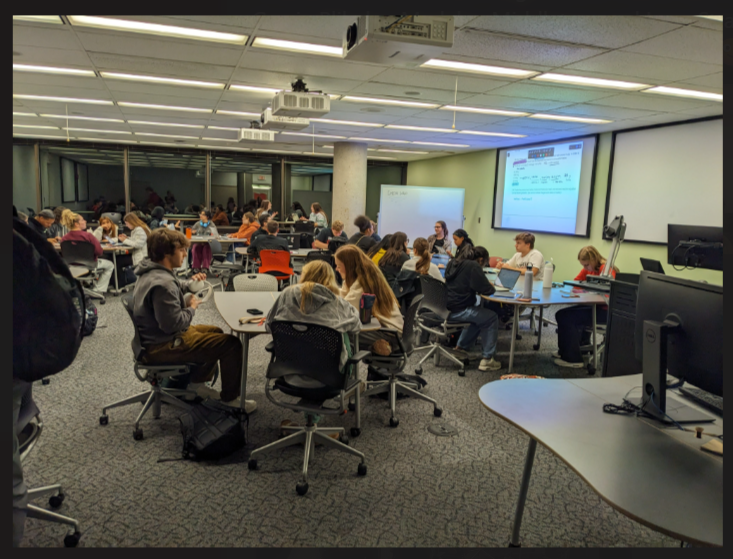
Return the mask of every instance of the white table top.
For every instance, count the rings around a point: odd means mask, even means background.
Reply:
[[[318,251],[318,249],[306,248],[298,248],[300,249],[290,250],[291,256],[295,258],[305,258],[309,252]],[[248,247],[235,247],[235,252],[242,255],[247,255]],[[233,239],[231,240],[235,241],[238,239]]]
[[[222,244],[226,243],[241,242],[243,241],[240,239],[231,238],[224,236],[219,237],[205,236],[197,236],[193,235],[189,240],[193,243],[198,243],[209,242],[213,240],[217,240]]]
[[[535,282],[533,289],[531,302],[524,302],[514,299],[511,293],[504,291],[497,291],[494,295],[481,297],[488,300],[502,303],[529,306],[538,306],[554,304],[591,304],[595,305],[600,304],[608,304],[608,296],[597,292],[587,291],[576,288],[571,289],[567,288],[560,288],[544,289],[541,282]],[[522,287],[519,284],[515,286],[515,291],[521,291]],[[577,295],[577,297],[563,297],[570,292],[573,295]]]

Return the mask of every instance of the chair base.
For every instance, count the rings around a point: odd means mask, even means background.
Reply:
[[[190,410],[192,406],[181,401],[177,396],[192,395],[196,395],[194,393],[186,390],[176,389],[169,389],[163,388],[157,383],[151,386],[151,390],[117,401],[102,408],[102,414],[100,417],[100,425],[106,425],[108,421],[107,411],[113,408],[120,407],[137,403],[144,403],[143,408],[137,417],[134,426],[134,431],[136,440],[142,439],[142,432],[139,426],[142,419],[152,406],[153,412],[153,418],[158,419],[161,413],[161,403],[164,402],[186,411]]]
[[[418,363],[416,369],[421,375],[422,369],[422,365],[429,357],[434,356],[434,363],[437,367],[439,363],[439,359],[441,355],[460,366],[458,373],[460,377],[465,375],[465,367],[466,363],[453,355],[443,346],[440,343],[436,342],[426,346],[414,348],[413,353],[424,349],[431,348]]]
[[[71,526],[73,529],[68,531],[65,541],[66,547],[74,547],[78,541],[81,534],[79,522],[77,520],[37,506],[29,503],[26,508],[26,513],[27,517]],[[56,484],[29,490],[27,491],[28,500],[41,498],[51,495],[50,505],[56,507],[61,506],[64,498],[63,490],[61,484]]]
[[[399,393],[419,399],[433,404],[434,410],[434,414],[438,417],[442,416],[442,411],[435,400],[417,391],[417,383],[408,383],[401,381],[396,378],[396,374],[392,374],[388,380],[372,381],[367,381],[367,390],[360,396],[365,397],[382,393],[388,392],[391,412],[390,425],[395,427],[400,423],[396,416],[396,407],[397,393]]]

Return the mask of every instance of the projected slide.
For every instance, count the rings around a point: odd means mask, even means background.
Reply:
[[[502,214],[502,226],[508,228],[547,231],[572,234],[576,231],[583,145],[582,141],[549,145],[541,148],[507,149]]]

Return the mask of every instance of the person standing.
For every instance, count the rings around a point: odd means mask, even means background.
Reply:
[[[147,203],[148,205],[152,204],[152,207],[161,206],[161,207],[165,205],[164,200],[150,187],[146,187],[145,190],[148,196]]]

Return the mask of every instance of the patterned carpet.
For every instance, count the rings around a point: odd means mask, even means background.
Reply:
[[[358,458],[319,447],[309,469],[310,490],[303,498],[294,493],[302,462],[302,447],[292,447],[260,459],[260,471],[247,470],[248,452],[277,438],[280,421],[287,418],[298,421],[300,417],[275,406],[264,397],[267,335],[255,338],[251,345],[248,387],[259,408],[250,419],[248,447],[216,463],[157,460],[180,457],[181,441],[177,411],[166,405],[159,421],[147,416],[142,423],[145,439],[133,441],[132,426],[140,405],[109,410],[109,426],[98,425],[101,406],[145,389],[133,374],[130,342],[134,330],[118,298],[110,296],[106,305],[99,307],[100,323],[95,333],[83,341],[78,357],[69,369],[51,378],[50,385],[34,385],[34,397],[44,420],[44,433],[26,461],[25,474],[30,488],[60,482],[65,486],[66,498],[59,512],[77,518],[83,530],[79,547],[159,546],[164,547],[505,547],[508,543],[528,438],[479,404],[478,388],[506,373],[510,333],[500,329],[498,357],[504,368],[491,374],[478,371],[474,361],[464,377],[458,377],[456,366],[443,362],[437,368],[430,359],[424,364],[425,393],[437,399],[445,413],[435,419],[430,404],[410,399],[398,400],[399,427],[390,429],[387,401],[370,398],[362,408],[362,434],[350,442],[367,456],[368,476],[356,476]],[[554,455],[538,444],[520,538],[524,547],[677,547],[679,542],[646,528],[615,511]],[[522,340],[518,342],[514,372],[555,378],[587,377],[586,369],[561,369],[553,364],[550,354],[557,349],[554,327],[544,329],[541,350],[532,350],[535,340],[526,321],[521,323]],[[56,547],[62,545],[65,526],[27,519],[23,546]],[[224,326],[212,300],[198,309],[195,323]],[[429,425],[438,423],[455,427],[457,435],[442,437],[428,432]],[[324,418],[322,425],[352,426],[354,417]]]

